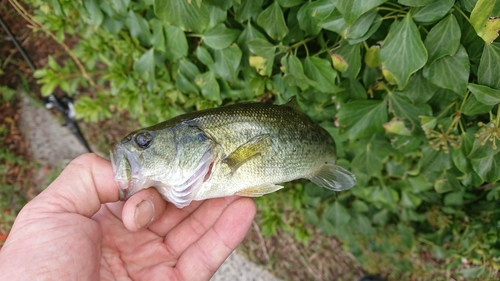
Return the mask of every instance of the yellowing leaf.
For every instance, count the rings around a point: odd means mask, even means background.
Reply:
[[[340,56],[336,54],[330,54],[333,65],[335,69],[342,73],[343,73],[347,70],[348,66],[347,62]]]
[[[384,124],[383,125],[384,128],[386,132],[395,134],[399,135],[403,135],[410,136],[411,134],[410,130],[407,129],[403,121],[398,119],[394,119]]]

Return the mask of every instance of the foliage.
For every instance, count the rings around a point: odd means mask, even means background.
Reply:
[[[500,43],[497,38],[500,25],[500,1],[477,0],[354,0],[255,0],[194,0],[113,0],[107,1],[29,0],[38,9],[33,20],[62,42],[67,34],[78,34],[80,39],[69,53],[78,61],[49,59],[49,65],[36,73],[47,94],[57,87],[72,94],[90,84],[92,92],[77,99],[78,114],[86,120],[94,121],[111,117],[114,112],[126,110],[143,125],[150,125],[185,112],[248,100],[273,100],[280,104],[295,95],[304,111],[336,137],[340,165],[348,167],[357,175],[359,185],[338,195],[309,183],[260,199],[263,232],[272,235],[276,226],[296,233],[296,239],[307,241],[306,222],[320,227],[326,235],[336,235],[368,271],[385,273],[394,278],[425,276],[421,273],[484,279],[498,277],[500,250],[499,243],[500,156],[496,141],[500,139]],[[293,210],[296,217],[289,222],[283,220],[278,207]],[[424,253],[429,253],[438,263],[417,262]]]

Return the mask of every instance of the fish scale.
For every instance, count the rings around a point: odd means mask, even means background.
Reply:
[[[164,198],[179,207],[187,206],[191,201],[233,195],[258,196],[275,191],[282,187],[276,184],[300,178],[307,178],[324,187],[334,190],[344,190],[352,187],[356,181],[354,175],[341,167],[335,165],[336,159],[335,142],[329,133],[300,111],[297,102],[293,100],[282,106],[260,103],[244,103],[185,114],[159,124],[133,132],[122,141],[114,145],[111,154],[117,180],[120,184],[122,199],[126,199],[139,190],[153,186],[162,194]],[[139,147],[137,142],[139,135],[142,140],[152,138],[147,148]],[[124,169],[131,171],[128,175],[122,171]]]

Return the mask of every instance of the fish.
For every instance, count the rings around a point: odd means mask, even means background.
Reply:
[[[337,158],[335,141],[329,133],[301,111],[294,96],[290,101],[282,105],[254,102],[241,103],[184,114],[158,124],[132,132],[122,140],[111,145],[110,154],[115,180],[119,185],[120,200],[125,200],[141,190],[151,187],[157,189],[164,199],[179,208],[186,207],[193,201],[236,195],[251,197],[255,197],[277,191],[283,187],[282,183],[302,178],[308,179],[318,185],[331,190],[340,191],[349,189],[356,184],[356,176],[336,163]]]

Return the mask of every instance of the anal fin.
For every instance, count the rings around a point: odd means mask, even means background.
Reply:
[[[257,197],[270,193],[274,192],[282,188],[283,188],[283,186],[271,184],[267,185],[265,185],[247,188],[236,193],[236,195],[242,196],[253,197]]]
[[[230,167],[232,174],[242,165],[254,157],[259,156],[265,154],[272,144],[272,140],[270,134],[263,134],[254,137],[245,143],[240,146],[222,161]]]
[[[310,180],[318,185],[331,190],[338,191],[346,190],[352,188],[356,183],[356,179],[355,175],[350,172],[342,167],[332,164],[328,164],[328,163],[321,166],[321,168],[308,178]]]

